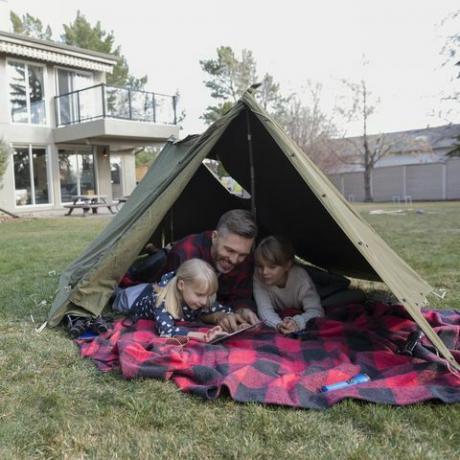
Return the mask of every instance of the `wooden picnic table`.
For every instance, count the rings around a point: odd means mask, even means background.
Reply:
[[[83,216],[86,217],[91,209],[93,214],[97,214],[100,207],[107,207],[111,214],[114,214],[112,207],[115,206],[115,203],[107,201],[107,195],[76,195],[72,197],[73,201],[72,204],[64,205],[64,207],[69,209],[65,216],[71,215],[74,209],[83,209]]]
[[[126,196],[119,197],[115,205],[118,211],[120,209],[120,205],[125,204],[129,197],[129,195],[124,195]]]

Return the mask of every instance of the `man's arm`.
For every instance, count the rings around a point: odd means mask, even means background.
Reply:
[[[164,272],[176,271],[182,263],[188,260],[193,258],[197,258],[202,259],[208,261],[203,256],[202,251],[196,242],[197,235],[191,235],[177,242],[173,246],[169,251],[165,267]]]

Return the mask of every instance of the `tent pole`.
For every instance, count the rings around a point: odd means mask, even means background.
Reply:
[[[251,197],[251,210],[255,219],[256,219],[255,182],[255,173],[253,153],[252,136],[251,128],[250,124],[249,111],[246,111],[247,131],[248,149],[249,153],[250,175]]]

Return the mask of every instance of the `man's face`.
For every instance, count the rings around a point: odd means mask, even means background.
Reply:
[[[216,269],[221,273],[225,274],[230,272],[237,266],[243,262],[250,253],[254,242],[254,238],[246,238],[233,233],[213,231],[212,236],[211,256]]]

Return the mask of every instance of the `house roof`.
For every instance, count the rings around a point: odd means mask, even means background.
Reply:
[[[375,168],[383,167],[442,162],[446,160],[445,155],[458,141],[457,139],[460,135],[460,124],[451,124],[436,127],[372,135],[368,136],[369,147],[372,151],[380,143],[389,148],[389,153],[377,161]],[[362,149],[363,136],[357,136],[335,140],[333,144],[337,154],[350,159],[359,156]],[[334,170],[329,173],[338,173],[358,171],[363,171],[363,166],[344,163],[335,166]]]
[[[8,55],[30,58],[37,60],[75,67],[83,69],[100,71],[110,73],[117,62],[117,58],[112,55],[63,44],[47,40],[38,39],[15,33],[0,31],[0,51]]]

